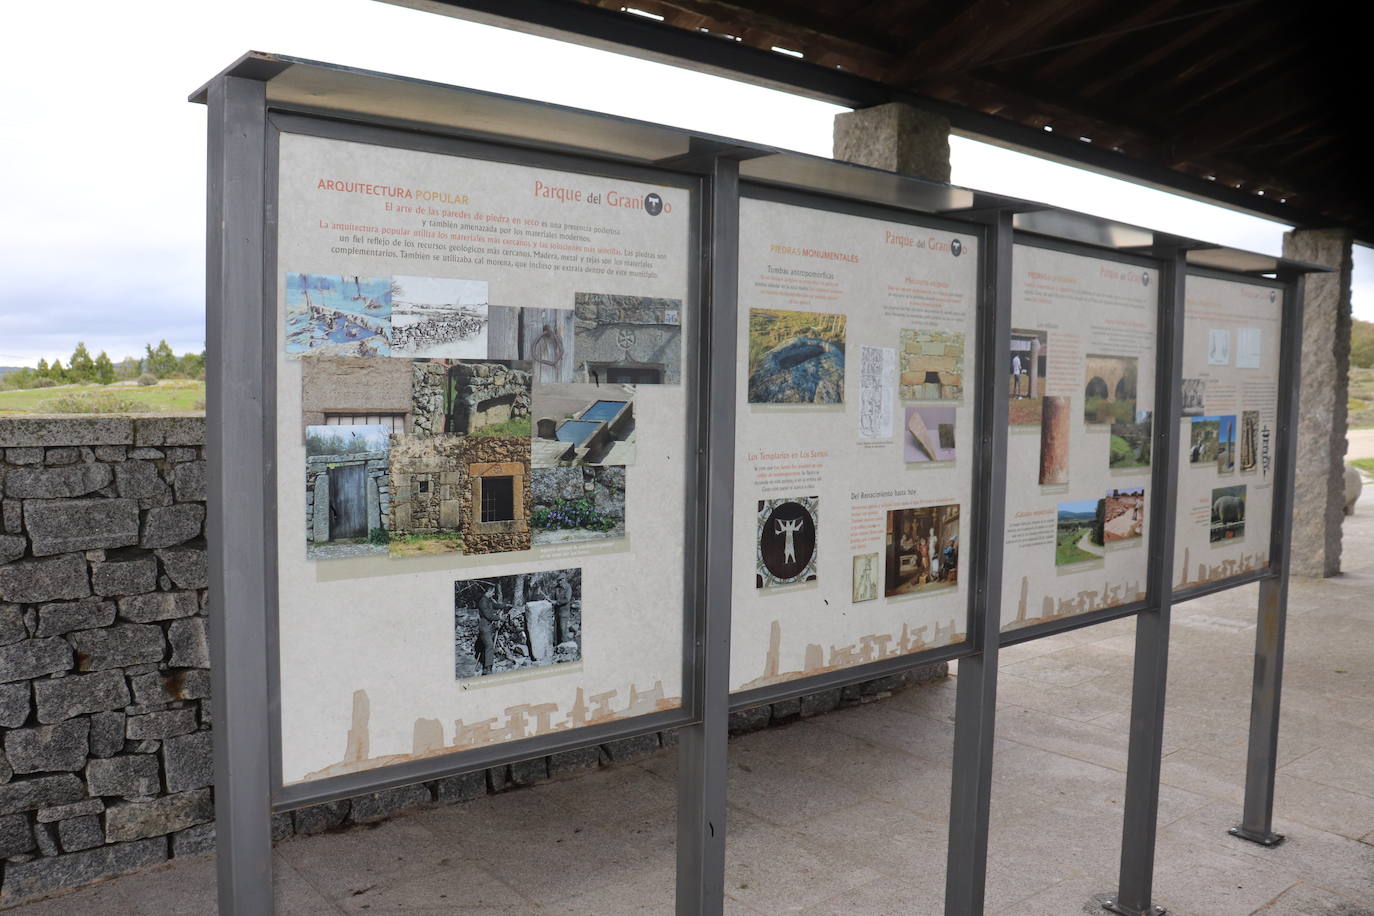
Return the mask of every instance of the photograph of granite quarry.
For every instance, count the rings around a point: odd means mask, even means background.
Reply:
[[[286,352],[290,355],[315,354],[367,357],[388,355],[392,284],[390,279],[290,272],[286,276],[285,317]]]
[[[389,336],[391,356],[482,359],[487,357],[488,285],[486,281],[411,276],[394,276],[391,286],[391,319]]]
[[[531,473],[533,507],[531,515],[531,543],[536,545],[619,539],[625,536],[626,469],[622,467],[571,466],[565,467],[534,468]]]
[[[532,398],[534,425],[532,448],[533,466],[537,468],[580,466],[624,466],[634,464],[636,447],[634,405],[635,389],[633,385],[575,383],[571,384],[539,383],[533,386]]]
[[[1103,525],[1102,532],[1104,544],[1137,539],[1142,537],[1145,512],[1144,488],[1137,487],[1124,489],[1113,488],[1106,493],[1103,511]]]
[[[582,598],[582,569],[574,568],[455,581],[454,642],[456,680],[460,680],[581,660]]]
[[[310,426],[306,428],[306,545],[308,559],[335,559],[388,553],[390,496],[389,463],[391,428],[386,425]]]
[[[748,402],[756,404],[840,404],[844,399],[846,315],[764,309],[749,309]]]
[[[681,384],[682,300],[597,293],[576,293],[574,299],[574,327],[573,356],[578,380],[592,383],[629,384]]]
[[[889,510],[886,515],[886,563],[884,596],[891,597],[954,587],[958,580],[959,529],[960,507],[956,504]]]

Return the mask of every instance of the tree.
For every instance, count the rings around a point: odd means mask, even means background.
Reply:
[[[45,359],[40,358],[35,371],[36,376],[40,378],[46,378],[50,377],[50,367]]]
[[[145,369],[159,378],[165,378],[177,371],[178,365],[177,358],[164,338],[155,349],[146,344],[147,362]]]
[[[115,376],[116,380],[127,380],[136,378],[140,373],[142,369],[140,360],[134,357],[126,357],[115,365]]]
[[[193,379],[197,378],[204,367],[204,353],[187,352],[178,358],[178,372],[188,378]]]
[[[106,352],[102,350],[93,362],[94,378],[99,384],[107,385],[115,381],[115,368],[113,363]]]
[[[84,342],[79,342],[73,352],[68,365],[69,378],[75,382],[84,382],[93,380],[95,376],[95,366]]]
[[[55,359],[49,369],[48,377],[59,383],[65,383],[68,379],[68,374],[62,365],[59,359]]]

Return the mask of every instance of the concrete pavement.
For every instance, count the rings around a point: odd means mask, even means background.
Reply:
[[[1240,815],[1257,586],[1179,605],[1174,612],[1156,871],[1156,901],[1178,916],[1351,916],[1374,913],[1374,499],[1368,491],[1346,523],[1345,576],[1293,582],[1277,784],[1276,829],[1289,835],[1285,845],[1268,850],[1226,835]],[[276,888],[279,914],[340,914],[357,912],[626,914],[672,912],[675,759],[669,754],[583,776],[396,818],[371,828],[288,840],[276,848]],[[727,913],[936,914],[942,911],[954,692],[953,679],[877,702],[741,737],[731,743]],[[1029,916],[1099,912],[1089,898],[1114,890],[1119,851],[1134,624],[1127,619],[1018,646],[1002,653],[987,910]],[[213,859],[177,862],[14,910],[20,916],[81,913],[164,914],[213,912]]]

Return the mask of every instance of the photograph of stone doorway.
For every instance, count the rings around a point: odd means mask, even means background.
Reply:
[[[597,384],[681,384],[682,300],[580,292],[574,296],[574,357],[577,380]]]
[[[412,426],[414,434],[421,437],[447,435],[467,436],[528,437],[531,433],[532,388],[529,364],[509,361],[472,361],[436,359],[413,361]]]
[[[454,628],[455,676],[458,680],[581,660],[582,598],[582,570],[575,568],[455,581]]]
[[[1048,358],[1048,331],[1013,328],[1011,334],[1011,350],[1008,365],[1010,376],[1010,399],[1008,413],[1009,425],[1037,425],[1041,418],[1041,402],[1046,390],[1046,370]]]
[[[636,388],[630,385],[567,384],[536,384],[533,389],[533,467],[548,468],[587,465],[593,466],[632,465],[635,461],[636,446],[634,405]]]
[[[1137,357],[1086,354],[1085,358],[1084,423],[1095,425],[1136,422],[1136,410],[1138,361]]]
[[[487,358],[488,308],[488,285],[486,281],[412,276],[394,276],[391,285],[392,312],[389,336],[392,356],[482,359]]]
[[[884,597],[890,597],[955,587],[958,580],[959,527],[960,507],[956,504],[889,510],[886,519],[886,561]]]
[[[308,559],[329,559],[388,554],[390,494],[389,461],[391,429],[383,425],[350,426],[312,426],[306,428],[306,554]]]
[[[904,401],[961,400],[963,396],[965,337],[962,332],[904,329],[900,333],[900,345],[898,353],[899,398]]]

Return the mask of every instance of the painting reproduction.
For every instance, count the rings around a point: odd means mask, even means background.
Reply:
[[[1105,500],[1091,499],[1058,504],[1055,556],[1055,564],[1059,566],[1090,562],[1102,559],[1104,555],[1103,515],[1105,508]]]
[[[581,660],[582,598],[582,570],[574,568],[455,581],[454,629],[455,679],[464,679]]]
[[[286,275],[285,327],[286,351],[290,355],[311,354],[368,357],[390,355],[388,338],[391,312],[391,279],[293,272]]]
[[[597,384],[679,384],[681,380],[682,300],[595,293],[576,293],[574,297],[574,325],[573,358],[577,380]],[[561,351],[546,339],[544,350],[540,352],[538,338],[531,344],[527,358],[539,360],[541,365]]]
[[[625,534],[626,473],[624,467],[568,467],[536,468],[532,470],[533,509],[531,516],[531,539],[533,545],[553,544],[623,538]]]
[[[860,402],[859,435],[861,439],[881,439],[891,437],[893,433],[892,401],[896,377],[896,351],[890,348],[862,346],[860,350]]]
[[[960,507],[956,504],[888,510],[886,525],[886,566],[884,595],[890,597],[954,587],[958,581],[959,531]]]
[[[534,422],[533,459],[535,467],[545,467],[630,465],[634,463],[636,450],[635,385],[538,383],[533,386],[533,408]]]
[[[752,309],[749,314],[748,402],[779,404],[840,404],[844,397],[846,316],[838,314]]]

